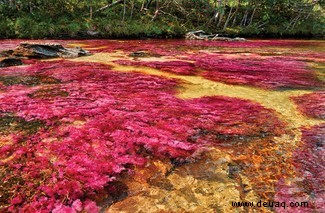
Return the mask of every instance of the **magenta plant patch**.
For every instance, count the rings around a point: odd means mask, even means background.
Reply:
[[[131,72],[115,72],[112,67],[104,64],[85,62],[23,60],[26,66],[0,68],[0,172],[1,182],[0,211],[11,212],[100,212],[98,196],[117,194],[116,184],[124,177],[128,177],[134,173],[134,168],[144,167],[147,162],[157,159],[179,163],[190,162],[208,147],[214,146],[229,154],[234,164],[229,166],[229,176],[234,180],[240,179],[239,174],[247,178],[251,184],[252,189],[261,199],[279,201],[308,201],[311,205],[306,209],[288,209],[293,212],[319,211],[324,208],[324,194],[322,190],[324,175],[323,143],[325,131],[323,125],[302,128],[302,142],[295,147],[284,139],[297,137],[299,130],[286,130],[286,123],[278,118],[279,114],[254,102],[235,98],[216,96],[184,100],[177,98],[175,93],[183,83],[177,80]],[[283,40],[254,40],[246,42],[222,42],[171,40],[116,41],[112,40],[91,40],[87,41],[64,41],[63,45],[82,43],[94,53],[113,53],[118,51],[129,57],[113,61],[120,65],[148,67],[179,75],[199,76],[213,81],[268,90],[306,89],[316,92],[292,98],[300,113],[320,120],[324,118],[324,85],[307,62],[324,62],[323,53],[318,51],[324,43],[311,41]],[[5,40],[0,42],[0,51],[17,46],[20,40]]]
[[[153,68],[161,70],[166,72],[183,75],[196,75],[197,71],[196,67],[195,67],[194,63],[183,61],[167,61],[161,62],[157,61],[153,62],[140,61],[122,60],[116,60],[113,62],[123,65],[140,66],[144,66]]]
[[[2,181],[5,192],[0,200],[1,205],[6,207],[4,211],[14,212],[18,210],[24,212],[81,212],[98,212],[99,210],[93,198],[96,194],[104,190],[105,186],[118,178],[121,173],[130,173],[134,165],[142,166],[149,158],[163,158],[183,160],[205,147],[229,142],[225,138],[245,137],[248,143],[251,136],[255,138],[261,135],[278,135],[282,133],[284,125],[276,117],[273,111],[251,102],[233,98],[221,97],[206,97],[189,100],[181,100],[174,96],[178,82],[158,77],[132,73],[112,72],[109,66],[101,64],[82,62],[54,61],[52,62],[39,62],[27,67],[13,67],[4,69],[0,74],[1,90],[6,92],[0,93],[0,122],[10,123],[0,131],[9,138],[6,144],[0,148],[0,158]],[[33,125],[33,129],[29,131],[19,126]]]
[[[307,62],[324,62],[323,54],[310,49],[302,51],[302,49],[311,46],[317,47],[317,42],[304,42],[279,40],[238,42],[220,42],[169,40],[163,42],[158,40],[141,41],[121,41],[113,43],[109,41],[100,40],[98,43],[88,42],[89,47],[97,46],[97,52],[107,52],[122,51],[129,55],[134,55],[137,51],[144,52],[149,56],[146,57],[152,57],[150,61],[142,60],[135,58],[128,60],[117,60],[113,62],[123,65],[144,66],[154,68],[167,72],[183,75],[199,75],[214,81],[230,84],[243,85],[259,87],[265,89],[275,89],[279,90],[294,89],[314,89],[318,87],[323,88],[323,82],[318,79],[314,71],[308,67]],[[172,59],[163,61],[158,60],[158,56],[167,56]],[[279,55],[273,53],[278,48],[282,48]],[[252,54],[250,48],[253,48],[254,54]],[[157,56],[157,61],[152,60]],[[242,54],[235,55],[237,52]]]
[[[324,148],[325,128],[324,124],[307,129],[303,129],[303,138],[301,143],[293,154],[293,164],[296,168],[298,174],[296,179],[290,181],[290,184],[286,184],[283,180],[278,183],[278,189],[275,198],[277,201],[290,203],[291,202],[308,202],[308,207],[292,208],[283,209],[278,207],[277,212],[321,212],[325,207],[324,200],[325,196],[324,187],[325,171],[324,169],[325,165],[324,156],[325,152]]]
[[[179,53],[181,54],[185,50],[202,50],[208,48],[229,48],[232,50],[241,49],[245,48],[247,50],[251,49],[266,48],[291,48],[291,50],[302,48],[319,47],[319,42],[311,41],[306,41],[302,42],[299,40],[249,40],[245,42],[214,41],[191,40],[176,39],[164,40],[85,40],[81,43],[88,45],[89,48],[93,48],[93,51],[100,52],[105,52],[122,51],[126,52],[143,51],[149,51],[166,55],[169,55]],[[71,41],[74,43],[80,43],[77,41]],[[94,48],[98,48],[97,50]]]
[[[303,62],[292,60],[288,60],[283,57],[279,58],[274,58],[272,57],[260,59],[256,59],[248,57],[240,58],[239,59],[233,58],[228,59],[219,54],[200,54],[193,57],[196,61],[196,66],[206,71],[202,75],[207,78],[215,81],[219,81],[227,83],[250,85],[269,89],[294,88],[311,88],[323,85],[321,81],[317,79],[314,73],[306,67],[305,63]]]
[[[122,60],[117,60],[113,62],[123,65],[144,66],[158,69],[167,72],[183,75],[201,75],[206,78],[214,81],[227,83],[230,84],[247,85],[269,89],[306,89],[318,87],[323,87],[323,83],[318,79],[313,71],[307,68],[305,62],[287,59],[283,57],[278,57],[254,58],[255,55],[236,58],[227,58],[226,55],[213,53],[202,53],[198,54],[188,54],[187,59],[194,62],[180,61],[168,61],[164,62],[154,61]]]
[[[323,91],[318,91],[320,92],[316,92],[309,94],[297,97],[292,98],[298,107],[299,110],[310,117],[316,118],[325,119],[325,92]]]

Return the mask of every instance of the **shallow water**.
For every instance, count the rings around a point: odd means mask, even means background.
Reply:
[[[74,59],[46,60],[42,61],[26,60],[26,65],[1,69],[0,76],[0,160],[2,184],[0,188],[0,209],[29,211],[40,210],[72,211],[105,212],[265,212],[320,212],[325,209],[324,203],[325,195],[324,189],[325,93],[324,86],[325,42],[314,40],[253,40],[245,42],[223,42],[168,40],[100,40],[68,41],[57,41],[69,47],[80,46],[91,51],[93,55]],[[0,40],[0,50],[14,48],[21,40]],[[254,202],[255,207],[233,207],[233,202]],[[275,206],[269,207],[258,206],[258,202],[274,202]],[[308,203],[308,207],[290,207],[291,202],[301,205]]]

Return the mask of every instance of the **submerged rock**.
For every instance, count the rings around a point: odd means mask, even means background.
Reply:
[[[88,51],[83,49],[79,47],[73,48],[66,48],[61,45],[62,44],[54,43],[38,43],[26,42],[22,42],[16,49],[3,52],[2,54],[12,56],[18,57],[37,58],[43,58],[41,59],[50,58],[55,58],[59,57],[66,58],[72,58],[82,56],[91,55]]]
[[[47,44],[49,43],[30,43],[26,42],[28,43],[21,43],[19,47],[14,50],[13,55],[29,57],[30,58],[54,58],[56,57],[71,58],[88,55],[90,54],[89,52],[79,47],[73,48],[66,48],[61,45],[62,44],[53,43]]]
[[[79,47],[71,48],[64,48],[61,44],[57,43],[42,43],[22,42],[19,46],[14,49],[4,51],[0,52],[0,56],[4,57],[0,60],[0,68],[5,67],[21,65],[23,64],[23,59],[38,59],[61,58],[73,58],[90,55],[89,51],[83,49]]]
[[[21,59],[13,57],[7,57],[9,58],[0,59],[0,67],[6,67],[13,66],[22,65],[23,63]]]

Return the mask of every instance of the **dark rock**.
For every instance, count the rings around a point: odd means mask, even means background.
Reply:
[[[145,51],[135,51],[137,52],[133,52],[128,55],[131,57],[149,57],[150,55],[151,54]]]
[[[10,58],[5,58],[1,60],[0,61],[0,67],[5,67],[14,66],[23,65],[23,63],[21,59],[12,57],[8,57]]]
[[[40,43],[22,42],[16,49],[10,50],[0,52],[0,57],[5,57],[2,60],[0,59],[0,68],[3,67],[22,65],[23,63],[21,59],[35,59],[60,58],[73,58],[81,56],[86,56],[91,54],[87,51],[79,47],[73,48],[64,48],[61,44],[55,43]]]
[[[149,185],[153,186],[169,191],[173,190],[174,187],[173,186],[169,180],[167,179],[162,175],[156,175],[152,177],[147,180]]]
[[[0,53],[0,57],[8,57],[12,55],[13,51],[14,50],[4,50],[6,51],[1,51]]]
[[[66,48],[61,45],[62,44],[52,43],[38,43],[22,42],[18,47],[12,51],[11,56],[19,57],[36,58],[55,58],[59,57],[66,58],[72,58],[82,56],[90,55],[90,53],[89,52],[78,47],[76,48]]]
[[[241,170],[239,166],[235,164],[231,163],[229,163],[228,166],[228,174],[229,178],[234,179],[239,175]]]
[[[154,54],[147,51],[136,51],[131,53],[128,55],[131,57],[137,58],[142,57],[160,57],[162,56],[158,54]]]
[[[19,84],[27,86],[35,86],[43,84],[55,84],[60,83],[60,80],[52,77],[50,76],[37,75],[23,76],[9,76],[5,75],[7,76],[0,76],[0,82],[6,86],[10,86]]]

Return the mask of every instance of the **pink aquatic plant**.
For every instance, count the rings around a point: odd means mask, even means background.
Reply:
[[[172,61],[168,62],[152,61],[126,60],[117,60],[113,62],[123,65],[145,66],[162,70],[163,71],[184,75],[201,75],[206,78],[212,80],[232,84],[246,85],[259,87],[267,89],[285,89],[322,87],[323,85],[321,81],[317,79],[314,72],[307,68],[306,63],[284,57],[261,57],[256,54],[251,54],[247,56],[236,57],[232,57],[228,54],[216,53],[200,53],[196,54],[187,54],[186,59],[194,62],[180,61]]]
[[[178,82],[158,77],[133,73],[112,72],[109,66],[101,64],[82,62],[54,61],[35,63],[27,67],[9,68],[0,73],[2,88],[5,92],[0,94],[0,118],[17,126],[34,125],[33,131],[27,131],[23,128],[13,128],[9,125],[0,131],[12,138],[12,142],[0,149],[1,181],[6,192],[0,202],[5,211],[40,212],[99,212],[94,199],[97,193],[105,191],[105,186],[117,179],[121,174],[131,172],[134,165],[142,166],[149,158],[185,159],[203,147],[230,142],[224,138],[246,137],[248,142],[250,137],[259,137],[259,135],[278,135],[282,133],[283,125],[276,117],[273,112],[255,103],[234,98],[220,97],[206,97],[189,100],[178,99],[174,96]],[[25,78],[32,79],[36,83],[24,82]]]
[[[88,45],[84,48],[90,48],[96,52],[106,52],[123,51],[127,53],[137,51],[148,51],[156,53],[160,53],[163,55],[170,55],[181,54],[185,51],[198,50],[209,48],[230,48],[233,50],[240,48],[246,48],[247,50],[261,48],[290,48],[291,50],[304,48],[307,47],[318,47],[323,44],[319,42],[313,41],[289,40],[249,40],[245,42],[238,42],[216,41],[204,41],[176,39],[172,39],[168,40],[90,40],[82,41],[82,43]],[[80,43],[80,41],[73,41],[70,43]]]
[[[159,69],[168,72],[185,75],[200,75],[211,80],[218,81],[230,84],[236,84],[260,87],[266,89],[288,89],[297,88],[308,89],[316,87],[322,87],[323,83],[316,77],[314,72],[307,67],[306,61],[324,62],[323,54],[313,50],[313,48],[319,48],[325,45],[321,42],[312,41],[286,40],[250,40],[246,42],[203,41],[169,40],[90,40],[82,42],[86,49],[88,48],[93,52],[110,52],[121,51],[128,55],[141,51],[146,52],[150,57],[167,56],[176,58],[167,62],[155,61],[148,62],[142,61],[137,61],[117,60],[116,63],[138,66],[145,66]],[[245,57],[236,57],[228,58],[229,54],[236,56],[234,53],[251,53],[253,49],[257,54],[250,54]],[[77,46],[80,41],[69,41],[72,45],[74,42]],[[33,61],[23,61],[27,64],[34,63]],[[266,53],[271,54],[266,57],[260,57]],[[280,55],[272,53],[280,50]],[[194,62],[183,61],[180,59],[187,59]],[[12,45],[18,42],[11,41]],[[6,40],[3,44],[7,45]]]
[[[306,88],[310,87],[321,86],[322,84],[311,70],[307,69],[305,64],[306,63],[292,60],[288,60],[284,57],[280,58],[275,58],[271,57],[254,59],[249,57],[237,58],[226,58],[221,54],[200,54],[189,57],[190,61],[192,59],[196,60],[196,67],[205,70],[202,74],[206,78],[217,81],[234,84],[241,84],[250,85],[270,89],[293,88]]]
[[[286,202],[288,206],[290,202],[308,202],[308,207],[290,208],[290,205],[287,209],[281,208],[276,208],[277,212],[321,212],[325,207],[325,194],[324,189],[325,169],[324,171],[325,163],[324,159],[325,153],[324,147],[325,131],[325,124],[317,126],[307,129],[303,129],[302,141],[297,150],[293,154],[293,164],[297,171],[297,176],[296,180],[290,181],[292,183],[287,184],[283,181],[278,182],[277,192],[275,198],[277,202]]]
[[[311,117],[316,118],[325,119],[325,92],[323,91],[318,91],[320,92],[316,92],[309,94],[297,97],[292,98],[298,107],[299,110],[305,114]]]
[[[144,66],[153,68],[161,70],[167,72],[183,75],[195,75],[197,72],[197,70],[194,64],[194,63],[183,61],[169,61],[163,62],[157,61],[151,62],[141,61],[121,60],[115,60],[114,62],[122,65],[139,66]]]

